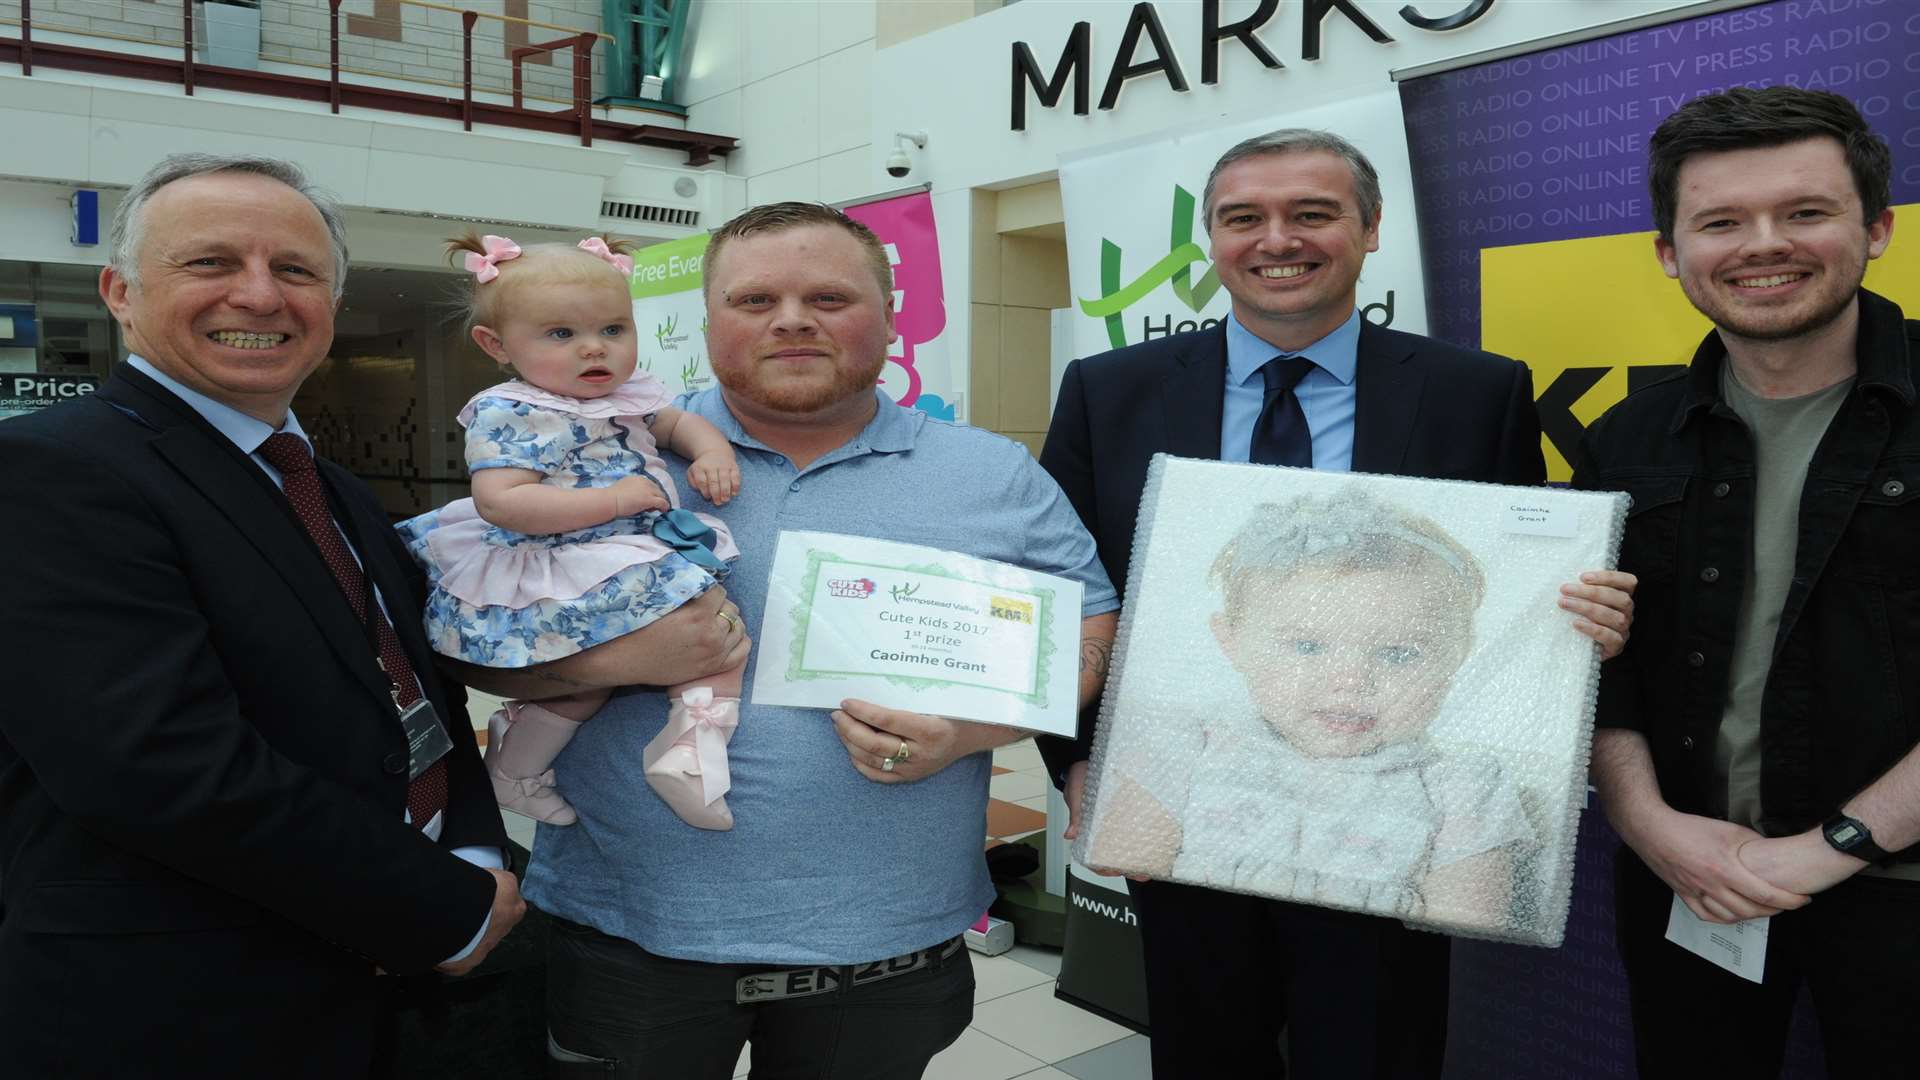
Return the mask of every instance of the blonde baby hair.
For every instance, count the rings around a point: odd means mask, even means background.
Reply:
[[[1444,573],[1464,603],[1459,608],[1469,623],[1487,591],[1484,573],[1476,557],[1433,520],[1378,499],[1356,486],[1329,495],[1303,494],[1284,501],[1260,504],[1211,564],[1208,581],[1224,594],[1226,615],[1233,619],[1251,577],[1258,574],[1291,576],[1309,569],[1341,574],[1423,567]]]
[[[483,237],[475,230],[446,240],[448,261],[457,267],[468,261],[468,255],[480,257],[482,262],[489,262],[498,273],[482,282],[477,274],[466,279],[467,286],[456,308],[468,332],[476,326],[498,327],[512,310],[515,293],[533,284],[601,285],[627,292],[629,278],[605,258],[575,245],[557,242],[529,244],[513,255],[490,259],[489,240],[504,241],[499,237]],[[602,235],[598,237],[612,254],[625,255],[637,247],[633,242]]]

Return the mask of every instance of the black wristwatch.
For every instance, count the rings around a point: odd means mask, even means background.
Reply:
[[[1842,812],[1837,813],[1824,824],[1822,830],[1827,843],[1838,851],[1871,862],[1881,862],[1891,858],[1890,853],[1881,848],[1874,840],[1868,826]]]

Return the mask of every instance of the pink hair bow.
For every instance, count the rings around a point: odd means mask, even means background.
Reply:
[[[467,252],[464,258],[465,269],[475,274],[477,284],[485,284],[499,276],[498,264],[521,256],[521,248],[508,238],[489,234],[481,238],[485,253]]]
[[[634,268],[633,260],[629,255],[613,253],[602,237],[592,237],[578,243],[578,248],[598,257],[612,265],[624,275],[631,278]]]

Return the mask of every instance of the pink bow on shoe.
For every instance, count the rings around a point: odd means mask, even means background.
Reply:
[[[726,747],[738,724],[739,698],[716,698],[709,686],[689,690],[672,703],[666,725],[643,749],[643,762],[646,782],[683,820],[697,827],[724,830],[732,827],[732,816],[722,798],[731,786]]]
[[[631,277],[634,269],[634,261],[629,255],[613,253],[602,237],[593,237],[579,242],[577,247],[608,262],[621,272],[624,276]]]
[[[475,275],[477,283],[486,284],[499,276],[498,264],[520,256],[521,248],[508,238],[489,234],[481,238],[485,253],[467,252],[464,258],[464,268]]]

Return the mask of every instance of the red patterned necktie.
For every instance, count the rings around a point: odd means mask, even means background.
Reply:
[[[258,454],[282,474],[285,494],[303,526],[316,543],[336,581],[363,625],[369,617],[365,609],[371,595],[361,568],[333,520],[311,453],[305,441],[288,432],[271,435],[258,449]],[[392,684],[395,703],[403,710],[421,699],[416,673],[388,619],[376,603],[372,615],[381,667]],[[444,757],[409,783],[406,803],[413,825],[422,829],[446,806],[448,786]]]

